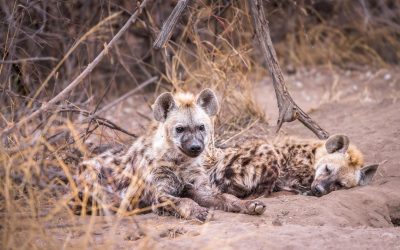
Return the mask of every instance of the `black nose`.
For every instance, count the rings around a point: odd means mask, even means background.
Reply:
[[[193,145],[190,147],[190,151],[193,153],[199,153],[201,150],[202,149],[200,145]]]
[[[317,195],[321,194],[321,190],[317,187],[313,189],[313,192],[316,196]]]
[[[313,187],[312,190],[313,194],[316,196],[322,196],[324,191],[322,187],[319,185],[317,185]]]

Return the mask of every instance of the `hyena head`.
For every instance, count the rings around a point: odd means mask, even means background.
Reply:
[[[186,155],[193,158],[198,157],[204,150],[208,143],[213,132],[213,125],[211,117],[217,114],[219,107],[218,101],[214,92],[209,89],[205,89],[196,97],[189,93],[180,93],[173,95],[169,92],[161,94],[156,100],[153,106],[153,111],[155,119],[161,123],[164,130],[165,140],[172,146],[179,150]]]
[[[363,154],[353,145],[349,145],[349,140],[347,136],[341,135],[330,136],[323,146],[318,149],[316,153],[315,174],[314,180],[311,186],[312,193],[317,196],[321,196],[340,189],[346,189],[361,185],[366,185],[371,181],[378,167],[378,164],[363,167]]]

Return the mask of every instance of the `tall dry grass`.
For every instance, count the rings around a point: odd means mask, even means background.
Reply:
[[[151,119],[149,107],[158,93],[167,90],[185,90],[196,91],[204,87],[211,87],[219,93],[222,109],[216,122],[217,144],[232,142],[238,134],[255,124],[266,124],[264,114],[252,99],[252,85],[266,74],[260,54],[253,41],[253,32],[245,1],[196,1],[175,31],[167,48],[160,51],[152,51],[151,46],[155,34],[174,6],[174,1],[155,1],[109,53],[107,58],[63,102],[13,133],[3,136],[0,151],[0,228],[2,249],[28,248],[33,249],[86,248],[99,242],[106,248],[118,245],[116,234],[119,227],[129,223],[140,229],[133,216],[119,220],[112,216],[75,216],[67,207],[67,197],[74,188],[78,162],[96,154],[89,142],[99,145],[126,145],[135,138],[115,129],[110,129],[110,120],[131,133],[142,134]],[[0,126],[4,128],[25,117],[67,86],[97,54],[117,31],[135,8],[135,1],[1,1],[1,61],[0,65],[1,99],[1,113]],[[270,1],[266,3],[272,34],[281,63],[288,73],[293,73],[297,68],[322,64],[332,64],[342,67],[361,68],[366,65],[380,67],[398,63],[400,58],[399,19],[400,7],[397,1],[343,1],[331,1]],[[133,97],[103,114],[107,120],[94,116],[101,107],[152,76],[158,76],[160,80]],[[106,235],[98,236],[92,232],[103,226],[108,227]],[[151,232],[142,232],[137,237],[151,237]],[[150,244],[145,239],[141,244]]]

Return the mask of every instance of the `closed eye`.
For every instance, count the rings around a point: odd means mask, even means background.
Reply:
[[[343,188],[344,186],[339,180],[337,183],[336,181],[336,186],[339,188]]]
[[[329,165],[325,165],[325,171],[329,174],[331,174],[332,170],[327,166]]]

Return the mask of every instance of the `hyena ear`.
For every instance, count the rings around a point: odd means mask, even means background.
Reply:
[[[346,152],[349,146],[349,139],[347,136],[343,135],[335,135],[330,137],[329,137],[325,144],[326,149],[328,153],[333,153],[337,152],[344,153]]]
[[[371,165],[366,166],[362,168],[361,168],[360,172],[361,172],[359,183],[359,185],[365,185],[369,184],[372,180],[379,166],[379,164],[373,164]]]
[[[219,107],[218,99],[217,98],[215,94],[211,89],[207,88],[206,87],[198,96],[196,102],[198,105],[202,107],[209,116],[213,116],[217,114]]]
[[[153,105],[153,112],[155,120],[162,122],[164,122],[165,121],[167,117],[169,112],[175,108],[176,108],[176,104],[172,95],[170,92],[167,92],[162,94],[158,97]]]

